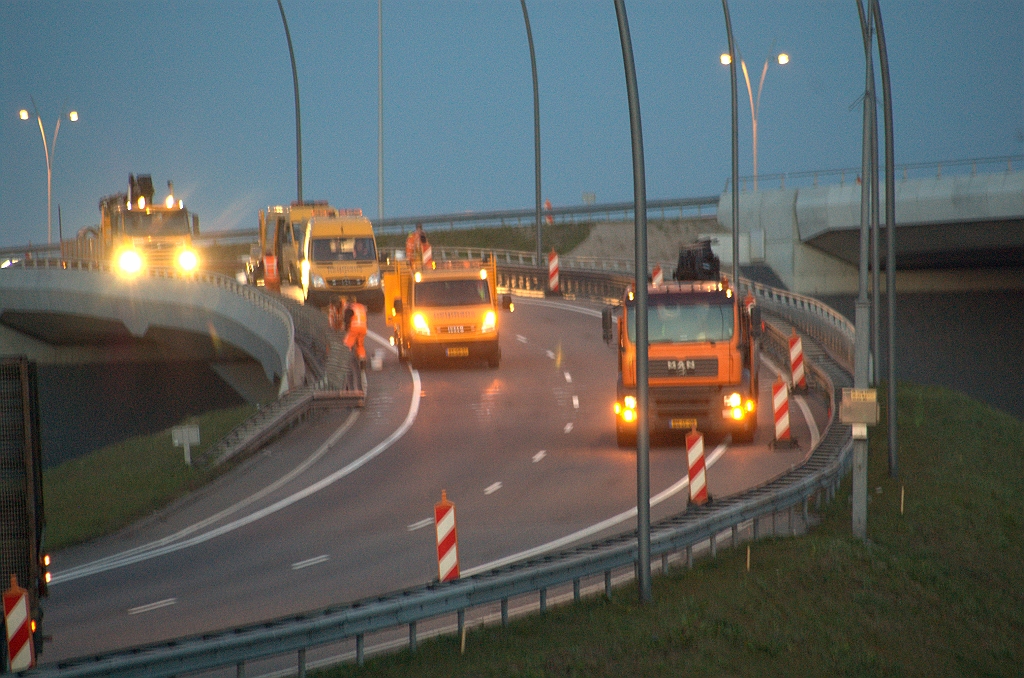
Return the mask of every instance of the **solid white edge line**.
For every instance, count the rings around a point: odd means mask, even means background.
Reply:
[[[177,598],[169,598],[163,600],[148,604],[128,609],[127,614],[132,615],[141,614],[177,604]]]
[[[636,516],[638,508],[634,507],[607,519],[550,542],[471,568],[462,570],[461,575],[465,577],[492,570],[516,562],[541,555],[584,539]],[[652,507],[671,497],[689,485],[688,474],[668,488],[651,498],[650,503]],[[725,452],[728,446],[721,442],[706,459],[706,467],[710,467],[718,461]]]
[[[413,382],[412,396],[408,413],[402,424],[383,441],[346,466],[299,491],[249,515],[244,516],[213,530],[183,540],[123,556],[119,554],[102,561],[96,561],[53,575],[51,585],[126,566],[195,546],[264,518],[316,493],[360,468],[386,450],[406,433],[413,423],[418,413],[421,388],[421,381],[418,371],[409,367]],[[369,330],[368,336],[385,345],[383,338]]]

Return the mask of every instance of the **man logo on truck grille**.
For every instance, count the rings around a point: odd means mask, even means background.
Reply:
[[[696,360],[669,360],[667,363],[667,370],[672,373],[675,373],[681,376],[689,374],[696,370]]]

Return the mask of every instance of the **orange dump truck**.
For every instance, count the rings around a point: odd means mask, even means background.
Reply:
[[[648,375],[649,401],[648,422],[651,433],[686,432],[694,428],[704,433],[730,434],[737,443],[751,441],[756,430],[758,384],[760,319],[756,305],[742,303],[726,279],[708,280],[703,278],[718,276],[717,259],[712,266],[684,266],[684,256],[693,261],[693,248],[684,248],[674,280],[648,289]],[[620,447],[635,446],[637,417],[636,344],[636,304],[634,291],[629,289],[623,301],[623,311],[618,321],[618,378],[615,411],[617,441]]]

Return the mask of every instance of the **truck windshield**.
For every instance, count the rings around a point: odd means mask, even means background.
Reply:
[[[683,342],[722,341],[731,339],[734,331],[733,304],[672,304],[670,305],[652,305],[648,307],[648,344]],[[627,321],[629,340],[636,342],[636,306],[629,306]]]
[[[417,306],[434,307],[461,306],[487,304],[491,303],[489,286],[486,280],[475,279],[462,279],[460,280],[428,281],[417,283],[415,287],[415,302]]]
[[[154,212],[148,213],[141,211],[129,211],[123,213],[124,234],[131,236],[172,236],[189,235],[190,229],[186,211],[182,209],[166,212]]]
[[[313,238],[311,245],[311,260],[318,262],[345,261],[376,261],[376,255],[373,238],[369,237],[359,237],[353,238],[336,237],[332,238]]]

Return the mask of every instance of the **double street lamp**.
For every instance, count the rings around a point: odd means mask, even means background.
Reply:
[[[764,63],[758,86],[756,98],[753,92],[747,66],[741,57],[740,64],[746,84],[751,109],[752,121],[753,174],[753,185],[755,192],[757,188],[758,166],[758,127],[757,122],[760,99],[765,79],[774,51],[774,43]],[[789,55],[785,53],[777,53],[774,60],[780,65],[785,65],[789,63]],[[732,61],[731,54],[723,53],[720,58],[722,65],[730,65]]]
[[[33,111],[39,127],[44,147],[47,172],[47,245],[52,244],[52,163],[55,153],[57,138],[64,115],[59,116],[56,122],[53,134],[52,141],[48,144],[42,120],[33,99]],[[26,109],[21,109],[18,114],[21,120],[26,121],[30,119],[30,112]],[[70,122],[77,122],[79,118],[77,111],[73,110],[66,115]]]

